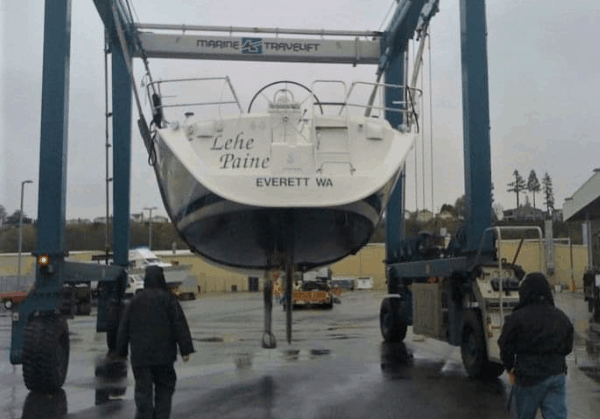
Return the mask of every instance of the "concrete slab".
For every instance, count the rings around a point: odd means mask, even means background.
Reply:
[[[294,310],[294,340],[290,346],[283,342],[285,334],[284,312],[276,307],[274,314],[274,333],[279,340],[277,349],[269,350],[260,348],[262,325],[262,296],[255,294],[222,295],[183,303],[194,338],[197,352],[188,363],[176,362],[178,380],[172,414],[172,418],[395,418],[506,418],[505,405],[508,389],[505,375],[491,382],[469,380],[461,364],[459,349],[428,338],[416,338],[410,329],[404,344],[382,344],[378,323],[379,306],[383,291],[346,292],[332,310]],[[94,332],[95,317],[78,317],[69,322],[71,333],[71,362],[64,391],[52,396],[30,394],[22,383],[21,368],[5,364],[0,365],[0,417],[33,419],[55,417],[75,419],[133,418],[135,413],[131,371],[126,379],[104,380],[94,376],[95,363],[104,354],[104,335]],[[597,367],[596,347],[585,331],[586,310],[583,299],[576,295],[561,294],[556,296],[557,304],[564,309],[576,325],[578,339],[574,353],[569,356],[568,397],[571,418],[593,418],[600,410],[600,385],[588,372]],[[7,314],[0,310],[0,336],[3,359],[7,360],[10,337],[10,323]]]

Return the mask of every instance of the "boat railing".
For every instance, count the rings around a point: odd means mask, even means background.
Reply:
[[[149,101],[151,105],[153,117],[153,121],[159,126],[166,120],[164,115],[166,110],[172,108],[186,108],[185,116],[190,114],[189,108],[213,106],[218,109],[219,117],[222,106],[237,106],[240,114],[242,114],[243,110],[236,93],[232,85],[228,76],[223,77],[189,78],[153,81],[147,84],[146,88]],[[210,89],[185,88],[185,90],[180,87],[184,84],[189,87],[193,82],[196,85],[208,82],[215,85]],[[218,97],[213,101],[197,101],[190,98],[206,97],[207,93],[213,97]],[[219,84],[215,82],[223,82],[219,91],[213,87]]]
[[[318,110],[322,112],[325,108],[338,107],[337,116],[348,115],[351,109],[362,110],[365,117],[385,117],[386,112],[398,113],[403,115],[403,123],[408,129],[415,124],[418,131],[418,118],[420,110],[419,104],[422,93],[420,89],[410,88],[405,86],[382,83],[356,81],[351,84],[349,90],[343,81],[337,80],[315,80],[311,87],[313,94],[313,113]],[[323,100],[324,94],[331,94],[332,90],[331,86],[339,83],[343,88],[343,96],[336,96],[344,98],[340,101],[331,101]],[[384,102],[384,89],[400,90],[399,96],[404,100],[394,101],[390,105]]]
[[[324,108],[340,107],[338,115],[342,115],[345,110],[347,111],[346,100],[348,90],[345,82],[338,80],[333,80],[324,79],[313,81],[311,88],[313,99],[313,116],[316,109],[325,114]],[[333,89],[336,89],[336,85],[342,86],[343,91],[343,95],[336,95],[344,99],[341,101],[335,101],[323,100],[323,94],[327,95],[331,94]],[[319,96],[315,93],[318,89]]]
[[[356,81],[352,83],[345,99],[347,107],[361,108],[365,110],[364,116],[371,116],[373,112],[378,113],[380,117],[383,117],[385,112],[399,113],[403,115],[406,125],[410,126],[415,123],[419,113],[419,99],[422,95],[421,90],[400,85],[370,82]],[[400,90],[400,94],[405,100],[393,101],[391,106],[385,104],[384,99],[384,89]],[[373,89],[367,102],[361,101],[355,101],[353,96],[359,96],[355,93],[362,85]]]

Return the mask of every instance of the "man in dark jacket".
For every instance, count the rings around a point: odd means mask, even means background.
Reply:
[[[544,275],[540,273],[530,273],[524,279],[519,288],[520,302],[505,322],[498,342],[503,363],[511,378],[515,381],[514,396],[519,419],[534,419],[539,407],[542,411],[544,418],[549,419],[567,418],[566,390],[566,375],[567,369],[565,357],[572,351],[574,332],[571,322],[563,312],[554,306],[554,302],[550,287]]]
[[[168,292],[162,268],[150,265],[146,270],[144,282],[144,290],[134,297],[125,311],[119,329],[117,341],[117,356],[127,357],[129,343],[131,348],[131,363],[135,380],[135,399],[137,410],[137,419],[168,419],[170,415],[172,396],[175,388],[176,374],[173,366],[177,355],[177,344],[184,362],[187,362],[190,354],[194,352],[191,336],[185,316],[179,303],[173,295]],[[154,404],[153,401],[153,384],[154,386]]]

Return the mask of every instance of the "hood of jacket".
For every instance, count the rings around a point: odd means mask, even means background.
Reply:
[[[527,274],[521,283],[519,290],[520,301],[516,309],[532,304],[548,304],[554,307],[554,301],[550,286],[544,274],[537,272],[533,273]]]
[[[145,271],[144,286],[145,289],[162,289],[167,290],[166,281],[164,275],[163,269],[158,266],[148,266]]]

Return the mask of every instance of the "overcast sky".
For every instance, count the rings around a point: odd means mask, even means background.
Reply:
[[[506,208],[515,207],[515,196],[505,191],[515,168],[526,178],[533,168],[540,179],[546,171],[553,179],[557,209],[600,166],[597,136],[600,129],[600,94],[598,40],[600,36],[600,4],[596,0],[487,0],[487,11],[492,157],[492,175],[495,199]],[[44,1],[40,0],[1,1],[0,82],[0,202],[10,214],[19,207],[21,180],[32,179],[34,183],[25,187],[25,214],[37,218]],[[104,79],[103,28],[92,0],[72,1],[72,31],[68,166],[67,218],[92,218],[104,215]],[[158,23],[366,30],[379,30],[392,0],[336,0],[324,1],[256,0],[249,2],[234,0],[132,0],[139,22]],[[458,0],[441,0],[440,10],[431,24],[434,170],[434,205],[436,212],[443,203],[453,203],[463,192],[462,118]],[[273,64],[154,59],[149,62],[154,78],[230,76],[244,106],[259,88],[272,81],[290,79],[306,84],[317,78],[375,81],[375,66]],[[133,149],[131,210],[134,214],[147,206],[158,206],[158,214],[166,214],[137,129],[133,127]],[[418,173],[417,193],[418,207],[431,209],[431,180],[427,173],[423,192],[422,175]],[[415,155],[408,157],[407,209],[415,210]],[[429,116],[425,121],[426,170],[429,174]],[[141,62],[136,59],[135,66],[138,85],[142,74]],[[420,144],[417,149],[418,171],[423,157]],[[429,80],[425,78],[426,97]]]

